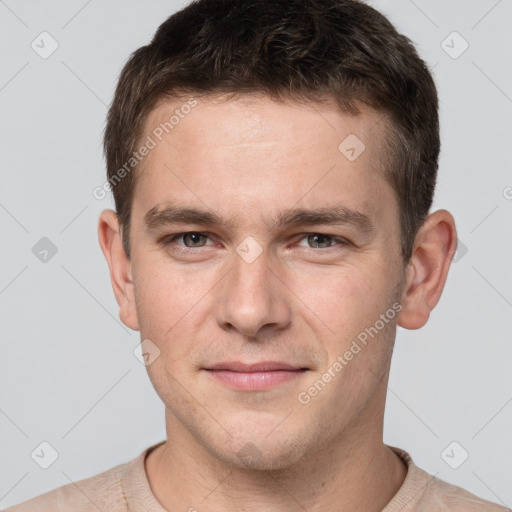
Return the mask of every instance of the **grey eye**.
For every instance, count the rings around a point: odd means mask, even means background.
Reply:
[[[319,234],[312,234],[307,237],[309,243],[315,248],[325,248],[330,246],[332,241],[333,240],[331,236],[327,235]]]
[[[181,235],[183,239],[185,246],[190,247],[201,247],[205,245],[206,244],[194,245],[200,243],[200,241],[201,237],[206,238],[208,238],[206,236],[200,233],[192,232],[188,233],[185,233]],[[188,245],[187,241],[187,237],[193,245]]]

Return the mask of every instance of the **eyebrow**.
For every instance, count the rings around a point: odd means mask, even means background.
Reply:
[[[281,227],[289,227],[307,225],[352,225],[364,233],[372,233],[375,229],[374,225],[368,215],[348,208],[342,205],[330,207],[322,207],[313,209],[295,208],[282,211],[264,222],[269,231],[273,231]],[[229,230],[233,231],[237,224],[236,219],[238,215],[233,215],[227,218],[223,218],[213,211],[187,207],[182,207],[166,203],[162,205],[156,205],[147,212],[144,217],[144,226],[149,230],[155,230],[163,226],[181,224],[194,224],[206,226],[224,226]]]

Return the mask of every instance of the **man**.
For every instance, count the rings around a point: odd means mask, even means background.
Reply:
[[[109,182],[117,207],[101,213],[98,238],[108,263],[122,322],[140,332],[149,377],[166,408],[167,440],[148,448],[137,458],[98,475],[58,489],[14,507],[11,511],[188,511],[342,511],[346,512],[451,511],[503,511],[501,507],[436,478],[417,467],[405,451],[383,444],[382,433],[387,383],[397,324],[408,329],[422,328],[440,298],[457,244],[454,218],[445,209],[430,213],[440,149],[436,89],[428,69],[411,44],[376,10],[356,0],[280,0],[253,2],[242,0],[197,0],[169,18],[159,28],[151,44],[136,51],[124,66],[108,116],[104,142]]]

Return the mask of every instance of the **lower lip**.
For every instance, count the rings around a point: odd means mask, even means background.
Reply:
[[[226,370],[208,370],[212,377],[226,385],[235,389],[243,390],[256,391],[265,390],[292,380],[300,376],[306,370],[279,370],[269,371],[247,372],[241,372]]]

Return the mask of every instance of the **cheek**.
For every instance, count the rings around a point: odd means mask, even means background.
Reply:
[[[319,368],[320,373],[327,372],[330,368],[336,376],[330,386],[331,392],[327,392],[322,400],[328,400],[329,396],[344,395],[349,389],[356,401],[371,393],[377,384],[376,377],[384,373],[389,360],[394,338],[395,311],[391,308],[395,298],[390,283],[393,278],[390,271],[386,272],[374,261],[366,267],[350,267],[333,269],[327,274],[314,276],[315,287],[300,285],[297,294],[308,307],[302,305],[301,309],[311,332],[315,335],[319,344],[323,345],[326,356]],[[337,372],[332,366],[337,360],[340,364],[340,358],[344,368]],[[384,323],[380,318],[386,311],[390,311]],[[298,279],[295,286],[299,286]]]
[[[197,303],[205,292],[205,281],[199,273],[181,266],[171,265],[162,258],[148,258],[148,261],[139,264],[134,279],[137,283],[135,288],[137,305],[138,310],[142,317],[142,324],[149,328],[160,327],[169,330]]]
[[[305,279],[303,274],[298,273],[290,287],[300,299],[299,303],[302,310],[318,328],[318,332],[325,332],[327,336],[333,336],[339,339],[345,339],[356,334],[358,330],[364,329],[368,324],[373,324],[380,314],[388,308],[389,297],[384,283],[379,281],[380,277],[373,268],[371,273],[362,268],[353,266],[337,267],[324,272],[316,272]]]
[[[182,265],[173,265],[167,261],[159,261],[155,259],[137,265],[136,305],[140,328],[141,339],[150,339],[159,349],[163,357],[150,368],[154,372],[164,372],[163,361],[165,361],[165,368],[181,374],[194,370],[192,362],[200,359],[201,347],[208,338],[204,332],[208,325],[212,325],[211,312],[212,298],[211,294],[215,293],[215,285],[220,277],[213,266],[209,269]]]

